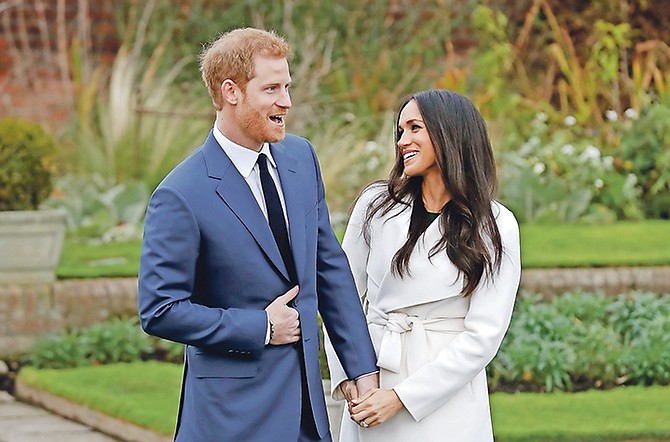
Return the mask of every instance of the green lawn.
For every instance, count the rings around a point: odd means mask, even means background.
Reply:
[[[559,392],[548,394],[522,393],[515,394],[497,393],[491,396],[492,415],[497,442],[609,441],[648,440],[670,440],[670,386],[654,386],[652,387],[622,387],[605,391],[592,390],[578,393]]]
[[[493,419],[497,442],[510,442],[670,440],[670,414],[667,407],[670,402],[670,387],[622,387],[607,391],[590,391],[582,393],[560,393],[544,394],[522,393],[516,394],[494,393],[491,398]],[[164,434],[171,434],[174,428],[181,376],[181,365],[152,362],[133,363],[57,370],[38,370],[28,367],[22,369],[18,376],[23,382],[117,417]]]
[[[579,225],[573,224],[551,225],[521,225],[521,235],[522,260],[524,268],[583,267],[661,265],[670,265],[670,221],[651,220],[639,222],[621,222],[605,225]],[[62,279],[119,276],[136,276],[141,244],[140,240],[122,243],[98,244],[87,244],[66,240],[56,275]]]
[[[23,367],[19,373],[20,380],[29,385],[84,405],[109,415],[167,435],[174,431],[179,400],[182,365],[156,362],[135,362],[65,369],[44,369],[38,370],[32,367]]]
[[[114,277],[131,276],[137,276],[138,265],[141,245],[141,241],[119,242],[96,244],[87,244],[70,239],[66,239],[56,272],[59,279],[76,278]]]
[[[522,265],[527,268],[576,267],[633,266],[653,266],[670,264],[670,221],[656,220],[649,220],[641,222],[620,222],[603,225],[577,225],[573,224],[551,225],[521,225],[521,235]]]

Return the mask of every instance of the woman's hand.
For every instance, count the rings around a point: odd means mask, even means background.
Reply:
[[[353,420],[361,426],[365,428],[374,426],[384,422],[392,417],[405,407],[404,406],[394,390],[372,389],[363,397],[351,401],[350,413]]]

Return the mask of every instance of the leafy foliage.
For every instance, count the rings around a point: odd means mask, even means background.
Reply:
[[[141,225],[149,196],[149,192],[147,186],[144,182],[136,180],[127,180],[118,184],[108,187],[104,178],[97,175],[79,176],[66,175],[55,180],[54,190],[50,198],[45,201],[44,206],[64,209],[67,215],[68,229],[72,234],[80,238],[88,238],[101,240],[102,242],[123,241],[140,238]]]
[[[616,165],[624,173],[634,174],[637,178],[637,186],[641,194],[645,215],[652,218],[670,218],[670,100],[666,103],[660,102],[651,104],[642,109],[639,118],[632,122],[630,129],[624,132],[616,152]]]
[[[523,294],[517,303],[511,325],[499,353],[488,368],[492,389],[537,390],[582,390],[592,388],[609,388],[620,385],[670,385],[670,296],[661,296],[649,293],[622,294],[613,299],[594,294],[574,292],[546,300],[540,295]]]
[[[56,145],[52,138],[47,134],[39,124],[14,118],[5,118],[0,120],[0,210],[32,210],[37,209],[42,201],[47,198],[51,191],[51,179],[50,160],[56,150]]]
[[[596,223],[609,222],[618,219],[640,219],[642,215],[639,205],[637,178],[633,173],[621,174],[614,166],[615,158],[607,153],[607,148],[598,146],[599,140],[579,127],[575,127],[575,117],[566,118],[562,125],[549,124],[547,114],[539,113],[529,124],[528,138],[515,148],[511,147],[500,153],[500,199],[510,207],[521,222],[538,222],[551,223],[580,221]]]
[[[142,359],[153,352],[153,340],[140,329],[137,318],[129,319],[116,318],[108,322],[97,324],[81,330],[72,330],[56,336],[44,338],[37,341],[32,350],[26,357],[25,362],[37,368],[63,368],[114,363],[119,362],[129,362]]]

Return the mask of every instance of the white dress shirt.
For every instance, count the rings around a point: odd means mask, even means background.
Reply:
[[[253,150],[237,144],[225,137],[215,124],[213,130],[214,137],[247,183],[264,215],[268,220],[267,210],[261,184],[259,168],[257,162],[258,158],[261,153],[265,154],[269,160],[269,165],[268,169],[277,189],[282,206],[285,221],[288,227],[287,213],[282,189],[275,161],[271,154],[269,143],[263,143],[261,150],[257,152]]]

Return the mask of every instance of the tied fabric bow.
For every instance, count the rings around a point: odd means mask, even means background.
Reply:
[[[405,347],[408,373],[412,374],[429,361],[427,331],[442,332],[459,332],[464,330],[464,318],[445,318],[423,319],[418,317],[396,312],[386,314],[370,305],[369,319],[373,324],[384,327],[384,333],[380,345],[377,363],[379,367],[399,374],[403,352],[402,335],[408,333],[406,338]]]

